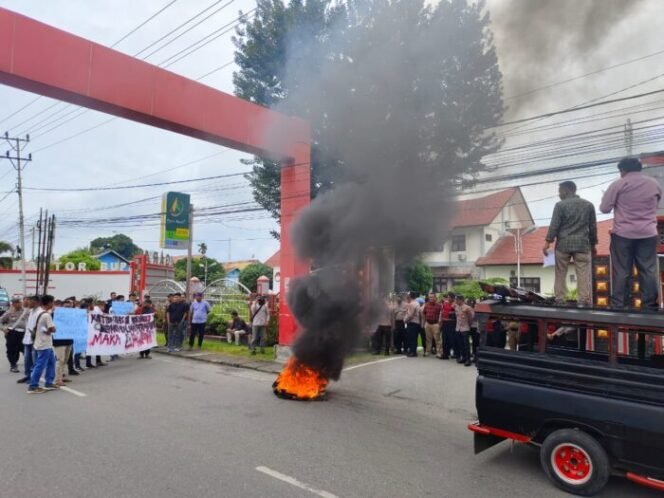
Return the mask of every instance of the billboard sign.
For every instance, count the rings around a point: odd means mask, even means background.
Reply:
[[[168,249],[187,249],[189,241],[190,233],[189,215],[190,209],[190,195],[177,192],[166,192],[162,198],[160,247]]]

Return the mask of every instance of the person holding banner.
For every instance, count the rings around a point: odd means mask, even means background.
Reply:
[[[155,310],[152,301],[149,299],[145,299],[142,305],[138,314],[144,315],[149,314],[155,314]],[[139,352],[139,359],[149,359],[153,358],[150,355],[151,349],[147,349]]]

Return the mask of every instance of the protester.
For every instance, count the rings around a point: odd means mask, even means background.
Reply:
[[[270,318],[269,308],[264,297],[260,296],[256,302],[252,305],[251,310],[252,340],[250,346],[252,356],[256,354],[256,348],[259,347],[262,355],[264,352],[264,344],[267,333],[267,328]]]
[[[116,300],[117,296],[117,292],[111,292],[110,295],[110,299],[109,299],[105,302],[105,306],[104,310],[106,313],[110,313],[110,310],[112,306],[112,302]]]
[[[509,321],[507,328],[507,338],[508,348],[513,351],[517,351],[520,338],[520,325],[518,321]]]
[[[591,268],[592,256],[596,254],[596,247],[598,240],[595,208],[592,203],[579,197],[576,193],[577,188],[575,183],[571,181],[566,181],[559,184],[559,196],[561,200],[555,205],[552,218],[543,249],[543,254],[547,256],[551,245],[555,240],[555,277],[554,290],[556,302],[565,303],[567,291],[566,285],[569,263],[573,261],[577,278],[578,303],[587,306],[591,304]]]
[[[10,366],[10,372],[15,373],[19,373],[18,364],[22,347],[22,343],[25,332],[26,323],[29,313],[29,309],[23,307],[23,300],[19,298],[13,298],[11,304],[11,308],[0,317],[0,327],[4,333],[6,344],[6,353]]]
[[[172,302],[168,306],[166,310],[166,319],[168,330],[168,335],[167,352],[180,352],[184,341],[185,334],[188,321],[189,309],[188,305],[184,301],[183,296],[179,293],[174,293]]]
[[[398,296],[396,304],[393,313],[393,337],[395,354],[404,354],[407,348],[405,338],[405,327],[406,305],[402,297]]]
[[[231,320],[226,331],[227,337],[227,341],[229,344],[233,342],[233,338],[234,336],[235,343],[238,347],[240,345],[241,337],[247,333],[248,326],[244,320],[240,318],[237,311],[231,311]]]
[[[621,178],[612,183],[604,194],[600,207],[601,213],[610,213],[613,209],[614,217],[610,248],[612,273],[611,298],[611,308],[620,309],[625,307],[629,290],[629,282],[634,265],[638,271],[643,309],[656,311],[658,293],[657,260],[658,234],[657,227],[657,210],[663,194],[662,189],[657,180],[643,174],[641,162],[635,158],[624,158],[618,164]]]
[[[426,341],[426,345],[424,353],[425,357],[432,353],[432,347],[436,347],[436,351],[442,351],[442,345],[440,337],[440,326],[442,307],[440,303],[438,303],[436,295],[431,293],[423,308],[424,326]]]
[[[191,328],[189,340],[189,348],[192,349],[196,338],[198,335],[198,347],[201,348],[203,342],[208,316],[211,310],[211,306],[208,301],[203,300],[203,293],[198,292],[194,294],[195,299],[190,308],[190,324]]]
[[[93,368],[106,366],[107,364],[102,361],[101,356],[97,355],[95,359],[96,364],[92,364],[92,357],[86,354],[86,368],[94,369]],[[94,315],[100,314],[104,313],[103,312],[102,308],[109,306],[107,309],[111,309],[108,303],[98,300],[90,313]],[[112,298],[116,296],[115,293],[111,293]]]
[[[378,325],[372,337],[372,353],[375,355],[380,354],[381,350],[383,350],[385,356],[389,356],[392,339],[393,322],[394,316],[392,303],[387,297],[382,304],[382,308],[378,316]]]
[[[455,346],[455,341],[456,335],[455,330],[456,326],[455,303],[455,294],[450,291],[447,295],[447,299],[443,302],[441,310],[441,323],[443,348],[442,355],[438,358],[445,360],[449,359],[453,352],[457,353]]]
[[[415,292],[411,292],[407,295],[406,302],[406,314],[404,320],[406,327],[406,342],[407,346],[406,353],[406,357],[417,357],[417,338],[420,328],[420,306],[417,300],[416,301],[417,295]]]
[[[59,388],[54,384],[55,376],[55,355],[53,349],[53,343],[52,334],[56,331],[50,312],[54,306],[54,298],[50,295],[44,295],[41,299],[41,305],[36,320],[34,340],[34,348],[37,356],[35,364],[31,374],[30,384],[27,394],[41,393],[51,390],[56,390]],[[39,383],[41,376],[44,371],[46,372],[45,384],[44,388],[39,387]]]
[[[140,308],[140,314],[154,314],[155,310],[152,301],[149,299],[145,299],[142,304]],[[139,359],[151,359],[151,349],[147,349],[139,352]]]
[[[16,381],[18,384],[27,383],[30,379],[35,360],[35,356],[33,348],[33,337],[36,324],[36,320],[38,313],[36,310],[40,308],[40,297],[32,295],[26,299],[26,304],[29,311],[26,323],[25,333],[22,341],[24,358],[24,377]]]
[[[469,299],[468,304],[473,310],[474,315],[471,324],[470,332],[471,348],[471,361],[475,364],[477,361],[477,353],[479,348],[480,342],[479,321],[476,314],[474,313],[475,309],[476,303],[475,299]]]
[[[456,299],[455,311],[456,317],[456,332],[458,335],[457,343],[460,349],[456,354],[458,363],[464,363],[465,366],[471,366],[469,347],[469,337],[471,325],[474,317],[474,311],[465,301],[465,297],[457,294]]]

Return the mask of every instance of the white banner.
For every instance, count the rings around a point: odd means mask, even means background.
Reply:
[[[87,355],[109,355],[133,353],[142,351],[157,346],[155,318],[153,314],[141,315],[119,315],[93,314],[89,316],[88,325]]]

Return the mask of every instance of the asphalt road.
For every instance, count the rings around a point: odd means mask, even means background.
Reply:
[[[124,358],[103,369],[86,372],[69,385],[84,397],[65,391],[28,396],[16,382],[16,374],[0,373],[0,433],[0,495],[58,498],[133,497],[411,497],[568,497],[551,486],[540,469],[536,451],[504,443],[476,457],[472,451],[472,436],[465,427],[474,419],[474,370],[434,359],[399,359],[346,370],[340,382],[331,385],[328,402],[304,403],[277,399],[271,392],[272,375],[164,356],[156,356],[152,361]],[[618,478],[612,480],[601,497],[645,498],[662,496]]]

